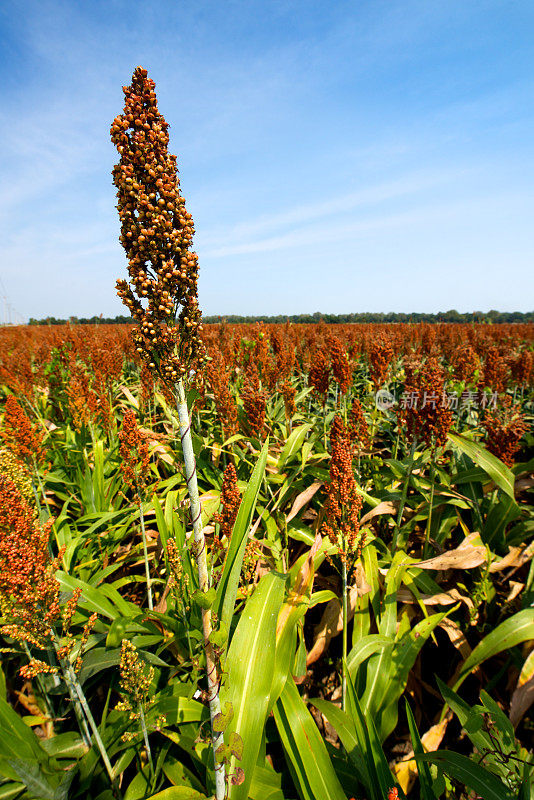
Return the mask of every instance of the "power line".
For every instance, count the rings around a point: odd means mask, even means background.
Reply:
[[[0,320],[0,325],[18,325],[23,323],[23,317],[14,307],[10,301],[7,291],[1,277],[0,278],[0,298],[2,302],[2,316]]]

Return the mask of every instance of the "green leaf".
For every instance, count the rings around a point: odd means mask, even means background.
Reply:
[[[398,719],[398,702],[406,686],[409,674],[421,649],[433,631],[450,612],[443,612],[435,614],[420,621],[397,642],[392,650],[387,688],[381,706],[381,711],[377,725],[381,740],[384,741],[394,729]]]
[[[356,679],[356,673],[363,662],[372,655],[383,650],[392,648],[394,644],[393,640],[385,636],[378,634],[369,634],[361,638],[355,645],[350,652],[347,658],[347,665],[353,681]]]
[[[345,794],[335,772],[323,740],[313,719],[299,693],[294,681],[290,678],[286,683],[283,691],[274,708],[275,721],[286,753],[290,760],[301,796],[306,800],[346,800]]]
[[[534,639],[534,609],[525,609],[515,614],[501,623],[478,644],[463,664],[457,680],[453,688],[457,690],[473,669],[489,658],[522,642]]]
[[[479,443],[473,441],[459,434],[449,433],[447,439],[451,442],[481,468],[492,479],[494,483],[514,500],[514,476],[511,470]]]
[[[114,619],[111,625],[106,638],[106,648],[116,648],[120,647],[123,639],[126,638],[126,631],[130,620],[127,618],[119,617]]]
[[[218,712],[213,719],[213,730],[217,732],[221,732],[225,731],[232,719],[234,714],[232,704],[226,701],[224,709],[224,712]]]
[[[173,786],[175,787],[170,787],[154,795],[151,795],[148,800],[207,800],[206,795],[200,793],[192,788],[180,786]]]
[[[154,510],[156,518],[156,523],[163,547],[163,551],[166,558],[167,548],[167,543],[169,536],[169,530],[161,504],[156,494],[154,494],[152,498],[151,504]]]
[[[468,704],[455,692],[445,684],[436,675],[436,680],[441,693],[444,699],[451,709],[456,715],[460,723],[465,729],[471,741],[478,751],[481,752],[494,749],[492,743],[487,733],[482,730],[467,730],[466,725],[472,710]],[[507,769],[506,765],[496,765],[499,772],[503,777],[507,774]]]
[[[79,675],[80,684],[83,684],[90,678],[101,671],[116,666],[120,663],[121,648],[118,647],[112,650],[100,647],[95,647],[83,656],[81,669]]]
[[[367,665],[367,673],[366,688],[361,700],[362,710],[366,719],[373,717],[391,701],[388,695],[389,676],[392,670],[390,655],[383,647],[377,654],[372,656]],[[394,640],[397,624],[397,592],[405,567],[397,563],[391,565],[386,577],[386,593],[383,603],[383,611],[378,622],[379,634],[390,641]]]
[[[72,758],[76,759],[81,757],[87,752],[87,748],[79,734],[73,731],[69,731],[64,733],[58,734],[48,739],[41,740],[41,745],[49,756],[57,758]]]
[[[367,767],[362,757],[359,743],[356,733],[354,723],[347,713],[329,701],[318,698],[309,700],[326,718],[335,729],[344,747],[356,770],[360,782],[364,786],[368,784],[369,778]]]
[[[37,738],[31,729],[27,727],[19,716],[14,710],[4,699],[0,699],[0,758],[13,759],[21,759],[25,761],[34,761],[45,763],[49,760],[47,755],[40,745]]]
[[[277,466],[279,470],[282,470],[284,466],[294,453],[300,452],[304,440],[308,432],[314,428],[313,424],[307,423],[299,426],[292,431],[281,451],[278,461]]]
[[[271,767],[263,767],[256,765],[249,790],[249,797],[252,800],[285,800],[285,796],[280,788],[281,784],[281,776]]]
[[[109,510],[105,506],[104,460],[104,443],[102,440],[94,441],[93,453],[94,461],[94,467],[92,480],[95,511],[100,512]]]
[[[484,521],[484,525],[481,531],[481,537],[484,543],[495,550],[496,545],[504,546],[506,535],[506,530],[510,523],[521,515],[521,509],[515,501],[507,495],[497,494],[497,499],[492,505]]]
[[[221,623],[217,630],[212,630],[209,638],[211,643],[218,647],[224,647],[227,641],[228,637],[228,631],[225,625]]]
[[[63,591],[73,591],[77,588],[82,588],[82,595],[79,602],[79,606],[83,608],[88,608],[91,612],[95,611],[99,614],[109,619],[114,619],[120,615],[119,610],[112,604],[101,590],[90,585],[61,571],[57,571],[56,576]],[[136,611],[140,610],[137,607]]]
[[[174,758],[167,752],[163,758],[162,769],[165,775],[173,786],[186,787],[201,792],[203,788],[201,783],[194,773],[178,760]]]
[[[427,754],[415,754],[416,762],[429,762],[438,766],[442,771],[463,783],[486,800],[517,800],[517,796],[510,791],[498,778],[482,766],[465,756],[450,751],[438,750]]]
[[[20,778],[28,790],[32,798],[36,800],[56,800],[56,787],[51,785],[45,776],[40,765],[34,761],[19,759],[9,759],[8,764]]]
[[[277,618],[284,595],[286,581],[285,576],[273,572],[263,576],[243,610],[229,649],[225,663],[227,679],[221,690],[221,702],[225,708],[228,703],[233,709],[233,717],[227,728],[227,737],[235,732],[241,737],[244,747],[242,758],[238,766],[242,767],[246,777],[242,784],[230,787],[229,796],[232,800],[246,800],[249,786],[257,759],[266,718],[274,667]]]
[[[25,791],[25,787],[20,783],[13,783],[8,783],[0,785],[0,800],[13,800],[21,795],[22,792]]]
[[[219,620],[230,630],[230,624],[232,620],[244,553],[248,540],[248,535],[261,483],[264,475],[268,451],[268,438],[263,447],[258,460],[254,468],[246,490],[242,499],[225,559],[223,571],[217,590],[217,595],[215,603],[215,611]]]
[[[163,697],[156,695],[156,701],[147,714],[147,719],[151,720],[156,718],[159,714],[165,714],[167,725],[171,726],[193,722],[199,722],[209,719],[209,712],[207,707],[195,700],[184,697],[175,697],[163,696]]]
[[[310,599],[309,608],[311,608],[318,604],[328,602],[331,600],[337,600],[338,596],[330,590],[321,590],[312,594]]]
[[[424,762],[418,765],[419,780],[421,792],[421,800],[435,800],[436,796],[432,787],[432,779],[428,765]],[[424,754],[423,747],[417,727],[408,701],[406,700],[405,705],[408,723],[414,754]]]
[[[191,600],[200,607],[206,610],[211,608],[216,598],[216,592],[215,588],[211,587],[206,591],[196,590],[191,596]]]
[[[145,800],[150,789],[151,783],[148,773],[145,766],[145,770],[138,772],[129,784],[124,795],[124,800]]]
[[[366,787],[372,800],[383,800],[387,795],[388,790],[395,782],[390,770],[371,716],[365,717],[357,696],[345,661],[343,666],[346,679],[347,691],[347,709],[354,725],[356,735],[364,761],[367,767],[369,779]]]

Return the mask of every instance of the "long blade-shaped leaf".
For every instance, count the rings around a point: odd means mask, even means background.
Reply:
[[[297,624],[302,618],[307,610],[315,573],[314,564],[314,558],[321,545],[322,537],[317,533],[314,543],[299,570],[292,580],[287,598],[280,610],[276,630],[276,649],[274,670],[269,707],[269,712],[280,695],[280,694],[293,666],[297,632]]]
[[[8,759],[19,759],[32,760],[45,763],[49,760],[47,755],[40,745],[37,737],[24,723],[21,718],[5,700],[0,698],[0,757]]]
[[[366,787],[372,800],[381,800],[386,796],[390,787],[396,782],[390,770],[371,717],[365,717],[357,697],[351,677],[345,661],[343,666],[347,684],[347,692],[348,710],[352,718],[356,733],[369,774],[369,783]]]
[[[227,679],[220,695],[223,709],[229,701],[232,705],[233,717],[226,731],[225,738],[235,731],[243,741],[243,752],[241,760],[230,765],[230,772],[236,765],[244,770],[244,782],[239,785],[230,785],[229,797],[233,800],[246,800],[260,746],[267,713],[274,668],[276,627],[279,611],[283,600],[286,580],[285,576],[272,572],[263,577],[248,601],[241,616],[230,646],[226,661]]]
[[[430,636],[432,632],[446,617],[448,612],[442,612],[423,619],[404,635],[395,645],[391,655],[389,677],[381,704],[377,711],[378,716],[377,727],[382,742],[393,731],[398,719],[398,702],[406,686],[410,672],[421,649]]]
[[[312,717],[300,695],[293,680],[289,678],[274,709],[275,720],[285,751],[291,762],[301,795],[306,800],[347,800],[336,774],[322,738]]]
[[[367,785],[369,781],[369,777],[366,765],[362,755],[354,724],[352,720],[347,713],[333,703],[329,701],[318,698],[314,698],[309,701],[326,717],[328,721],[335,729],[344,747],[356,770],[359,780],[362,785]]]
[[[514,476],[511,470],[501,461],[478,443],[458,434],[448,433],[448,439],[482,469],[484,470],[494,483],[514,500]]]
[[[282,449],[279,457],[277,466],[280,471],[283,468],[286,462],[295,452],[299,452],[306,435],[314,426],[310,422],[299,426],[293,430]]]
[[[248,484],[247,489],[242,499],[232,534],[225,561],[223,571],[218,587],[214,608],[220,621],[224,624],[229,632],[236,598],[243,557],[247,542],[247,538],[259,491],[265,469],[268,451],[268,438],[263,447]]]
[[[369,634],[361,638],[355,645],[350,652],[347,658],[347,665],[352,678],[354,681],[358,669],[364,661],[372,655],[385,649],[391,649],[394,644],[393,640],[379,634]]]
[[[524,609],[501,623],[482,640],[474,649],[464,663],[454,687],[456,691],[471,671],[481,663],[489,658],[522,642],[534,639],[534,609]]]
[[[418,765],[419,780],[421,789],[421,800],[435,800],[436,796],[432,788],[432,780],[429,768],[427,763],[423,762]],[[410,733],[414,754],[420,755],[424,753],[423,747],[419,733],[410,706],[406,700],[406,711]]]
[[[510,791],[499,779],[485,768],[463,755],[449,751],[440,750],[427,754],[415,754],[416,761],[434,763],[448,774],[459,780],[486,800],[517,800],[517,796]]]

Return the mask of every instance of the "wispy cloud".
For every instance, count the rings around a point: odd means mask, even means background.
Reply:
[[[417,282],[417,268],[430,254],[458,271],[458,284],[489,262],[505,261],[507,270],[522,275],[534,249],[530,233],[531,186],[534,170],[530,144],[533,113],[529,75],[533,6],[525,0],[503,5],[501,0],[472,4],[457,0],[437,4],[422,0],[347,0],[311,4],[305,0],[199,0],[195,2],[96,0],[90,4],[48,0],[6,0],[0,11],[0,34],[6,46],[0,60],[3,95],[0,123],[0,272],[16,306],[34,315],[109,313],[118,306],[111,287],[126,262],[117,241],[118,227],[110,170],[117,157],[108,139],[109,124],[122,105],[122,87],[138,62],[148,67],[157,84],[160,107],[171,125],[171,147],[178,155],[185,196],[197,224],[197,246],[217,311],[225,312],[227,282],[233,286],[231,302],[253,310],[260,299],[245,277],[253,272],[265,298],[270,268],[283,271],[286,286],[299,282],[299,302],[315,309],[324,300],[324,263],[333,273],[358,252],[358,264],[389,259],[407,265],[397,293],[421,292],[420,305],[436,296],[436,285]],[[362,272],[357,292],[369,291],[373,276]],[[350,284],[342,301],[347,308],[358,299]],[[485,291],[494,291],[496,307],[503,291],[491,284]],[[271,289],[271,311],[278,312],[276,290]],[[385,308],[391,286],[383,285]],[[516,303],[527,302],[519,288]]]
[[[385,232],[398,228],[419,228],[439,222],[445,227],[451,220],[464,221],[467,214],[477,219],[491,211],[493,215],[499,208],[504,212],[517,205],[526,204],[534,209],[534,192],[516,193],[491,197],[484,196],[472,197],[468,200],[449,203],[419,205],[408,211],[384,214],[383,213],[367,215],[364,219],[341,223],[330,220],[323,226],[311,225],[296,228],[285,234],[226,244],[218,248],[200,250],[204,258],[223,258],[280,251],[298,247],[306,247],[332,244],[354,239],[370,233]]]
[[[330,226],[333,217],[338,217],[359,210],[368,210],[392,200],[416,196],[422,192],[453,182],[458,176],[467,174],[470,170],[466,169],[456,172],[452,170],[432,173],[422,172],[411,174],[393,181],[366,187],[358,191],[347,193],[319,202],[303,204],[275,214],[264,214],[254,220],[239,223],[230,227],[221,227],[207,232],[202,238],[203,246],[208,248],[224,236],[224,240],[237,241],[257,236],[265,232],[274,231],[300,224],[322,220]],[[219,252],[211,249],[210,253]]]

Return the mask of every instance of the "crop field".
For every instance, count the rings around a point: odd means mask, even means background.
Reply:
[[[507,800],[532,797],[534,764],[530,707],[534,699],[533,338],[532,325],[288,325],[205,325],[201,333],[207,356],[185,378],[186,421],[179,412],[185,398],[149,370],[127,325],[5,327],[0,330],[0,604],[1,617],[0,728],[0,798],[196,799],[216,796],[218,772],[227,797],[257,800],[391,800],[396,797]],[[201,514],[183,458],[189,430]],[[203,557],[208,577],[198,572]]]

